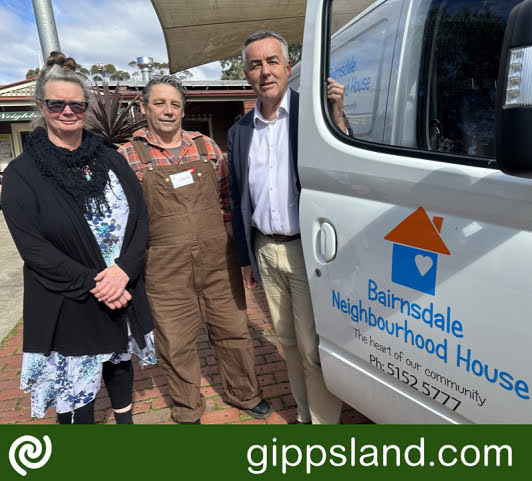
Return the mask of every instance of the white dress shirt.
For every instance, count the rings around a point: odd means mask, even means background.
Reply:
[[[271,121],[265,120],[260,111],[260,100],[257,101],[254,111],[254,127],[251,141],[248,160],[249,164],[249,188],[253,210],[252,225],[265,234],[273,234],[294,235],[300,233],[298,208],[293,187],[289,150],[290,146],[289,139],[290,89],[288,89],[276,113],[275,119]]]

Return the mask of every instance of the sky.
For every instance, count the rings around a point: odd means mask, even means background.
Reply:
[[[52,4],[61,51],[71,57],[88,70],[94,64],[111,63],[120,69],[132,72],[127,63],[141,56],[151,57],[158,62],[167,62],[168,58],[161,26],[150,0],[52,0]],[[0,0],[0,86],[25,79],[28,70],[39,66],[39,58],[41,51],[34,13],[32,0]],[[221,72],[220,64],[217,62],[190,69],[193,76],[190,80],[214,80],[220,78]]]

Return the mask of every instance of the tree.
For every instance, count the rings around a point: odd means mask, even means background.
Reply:
[[[85,68],[78,64],[76,70],[76,72],[86,80],[88,80],[90,75],[90,74],[89,70]]]
[[[136,108],[139,95],[124,106],[125,101],[118,84],[111,92],[108,85],[104,80],[101,89],[95,89],[91,91],[91,107],[88,112],[86,125],[88,129],[104,139],[107,144],[114,147],[118,144],[126,142],[130,139],[135,131],[147,125],[145,119]]]
[[[90,74],[93,75],[99,75],[103,77],[108,76],[113,73],[116,72],[116,67],[112,64],[105,64],[101,63],[103,64],[96,64],[91,66],[90,70]]]
[[[221,80],[245,80],[245,76],[243,70],[243,64],[242,55],[221,60],[220,62],[222,70]],[[293,66],[300,62],[302,50],[302,43],[298,43],[289,45],[289,59],[292,66]]]
[[[114,80],[119,81],[128,80],[132,77],[128,72],[121,70],[117,69],[113,64],[107,63],[109,64],[102,64],[92,65],[90,72],[93,81],[97,81],[106,80]]]
[[[221,60],[220,62],[222,70],[221,80],[245,80],[245,77],[243,69],[243,65],[242,56],[239,56]]]
[[[34,69],[29,69],[26,74],[25,78],[28,79],[34,78],[38,76],[40,72],[40,68],[38,67]]]
[[[292,66],[294,66],[298,64],[301,60],[302,52],[302,43],[295,43],[297,44],[293,44],[289,45],[289,58]]]
[[[193,74],[188,70],[182,70],[182,71],[174,73],[173,75],[179,80],[182,81],[187,79],[193,77]]]
[[[131,77],[131,76],[128,72],[120,70],[118,70],[110,76],[110,80],[114,80],[119,81],[129,80]]]
[[[169,73],[169,63],[167,62],[161,62],[163,63],[158,62],[154,62],[152,68],[152,74],[155,75],[164,75]]]
[[[90,82],[115,81],[125,81],[133,78],[137,80],[140,79],[141,72],[140,72],[136,61],[134,59],[128,63],[128,67],[133,70],[130,72],[123,70],[117,69],[115,65],[109,63],[93,64],[89,70],[78,64],[76,70],[85,80]],[[154,62],[152,66],[152,75],[164,75],[169,73],[169,66],[168,62]],[[184,70],[173,74],[177,79],[182,81],[193,76],[189,70]],[[27,70],[26,79],[34,78],[39,75],[40,67]]]
[[[156,76],[169,74],[169,62],[153,62],[152,67],[152,75]],[[191,77],[194,75],[188,70],[183,70],[173,74],[177,79],[181,81]],[[135,69],[132,75],[136,78],[140,76],[140,71],[138,70],[138,66],[137,61],[133,60],[128,63],[129,68]]]
[[[97,66],[93,65],[90,70],[86,69],[81,65],[77,63],[76,71],[84,80],[101,81],[103,76],[97,75],[93,75],[99,73]],[[28,70],[26,74],[26,79],[34,78],[38,76],[41,70],[38,66],[36,68]],[[129,77],[125,78],[118,78],[115,80],[124,80],[129,79]],[[113,69],[116,73],[116,69],[113,65],[109,64]],[[121,70],[117,72],[122,72]]]

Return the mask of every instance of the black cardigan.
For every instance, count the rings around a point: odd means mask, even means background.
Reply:
[[[125,308],[112,311],[89,292],[95,285],[94,276],[107,267],[95,238],[83,214],[70,197],[42,175],[28,154],[24,153],[9,163],[4,172],[1,202],[6,221],[24,263],[24,328],[23,351],[48,354],[53,350],[65,355],[87,355],[100,353],[127,352],[128,340],[126,314],[129,319],[132,333],[141,348],[145,347],[144,335],[153,329],[153,321],[145,291],[142,275],[148,235],[148,218],[140,184],[124,158],[113,149],[107,148],[112,161],[112,169],[118,177],[129,204],[129,215],[121,252],[115,262],[130,278],[127,288],[133,298]]]

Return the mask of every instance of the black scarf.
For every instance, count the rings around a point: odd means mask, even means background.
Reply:
[[[109,208],[105,196],[105,188],[109,180],[109,170],[112,165],[111,159],[101,139],[87,130],[83,130],[82,143],[77,149],[71,150],[57,146],[50,141],[44,128],[38,127],[28,136],[23,150],[30,155],[44,177],[48,179],[61,189],[66,192],[79,207],[85,215],[91,216],[95,213],[101,215]],[[90,173],[90,181],[86,178]]]

